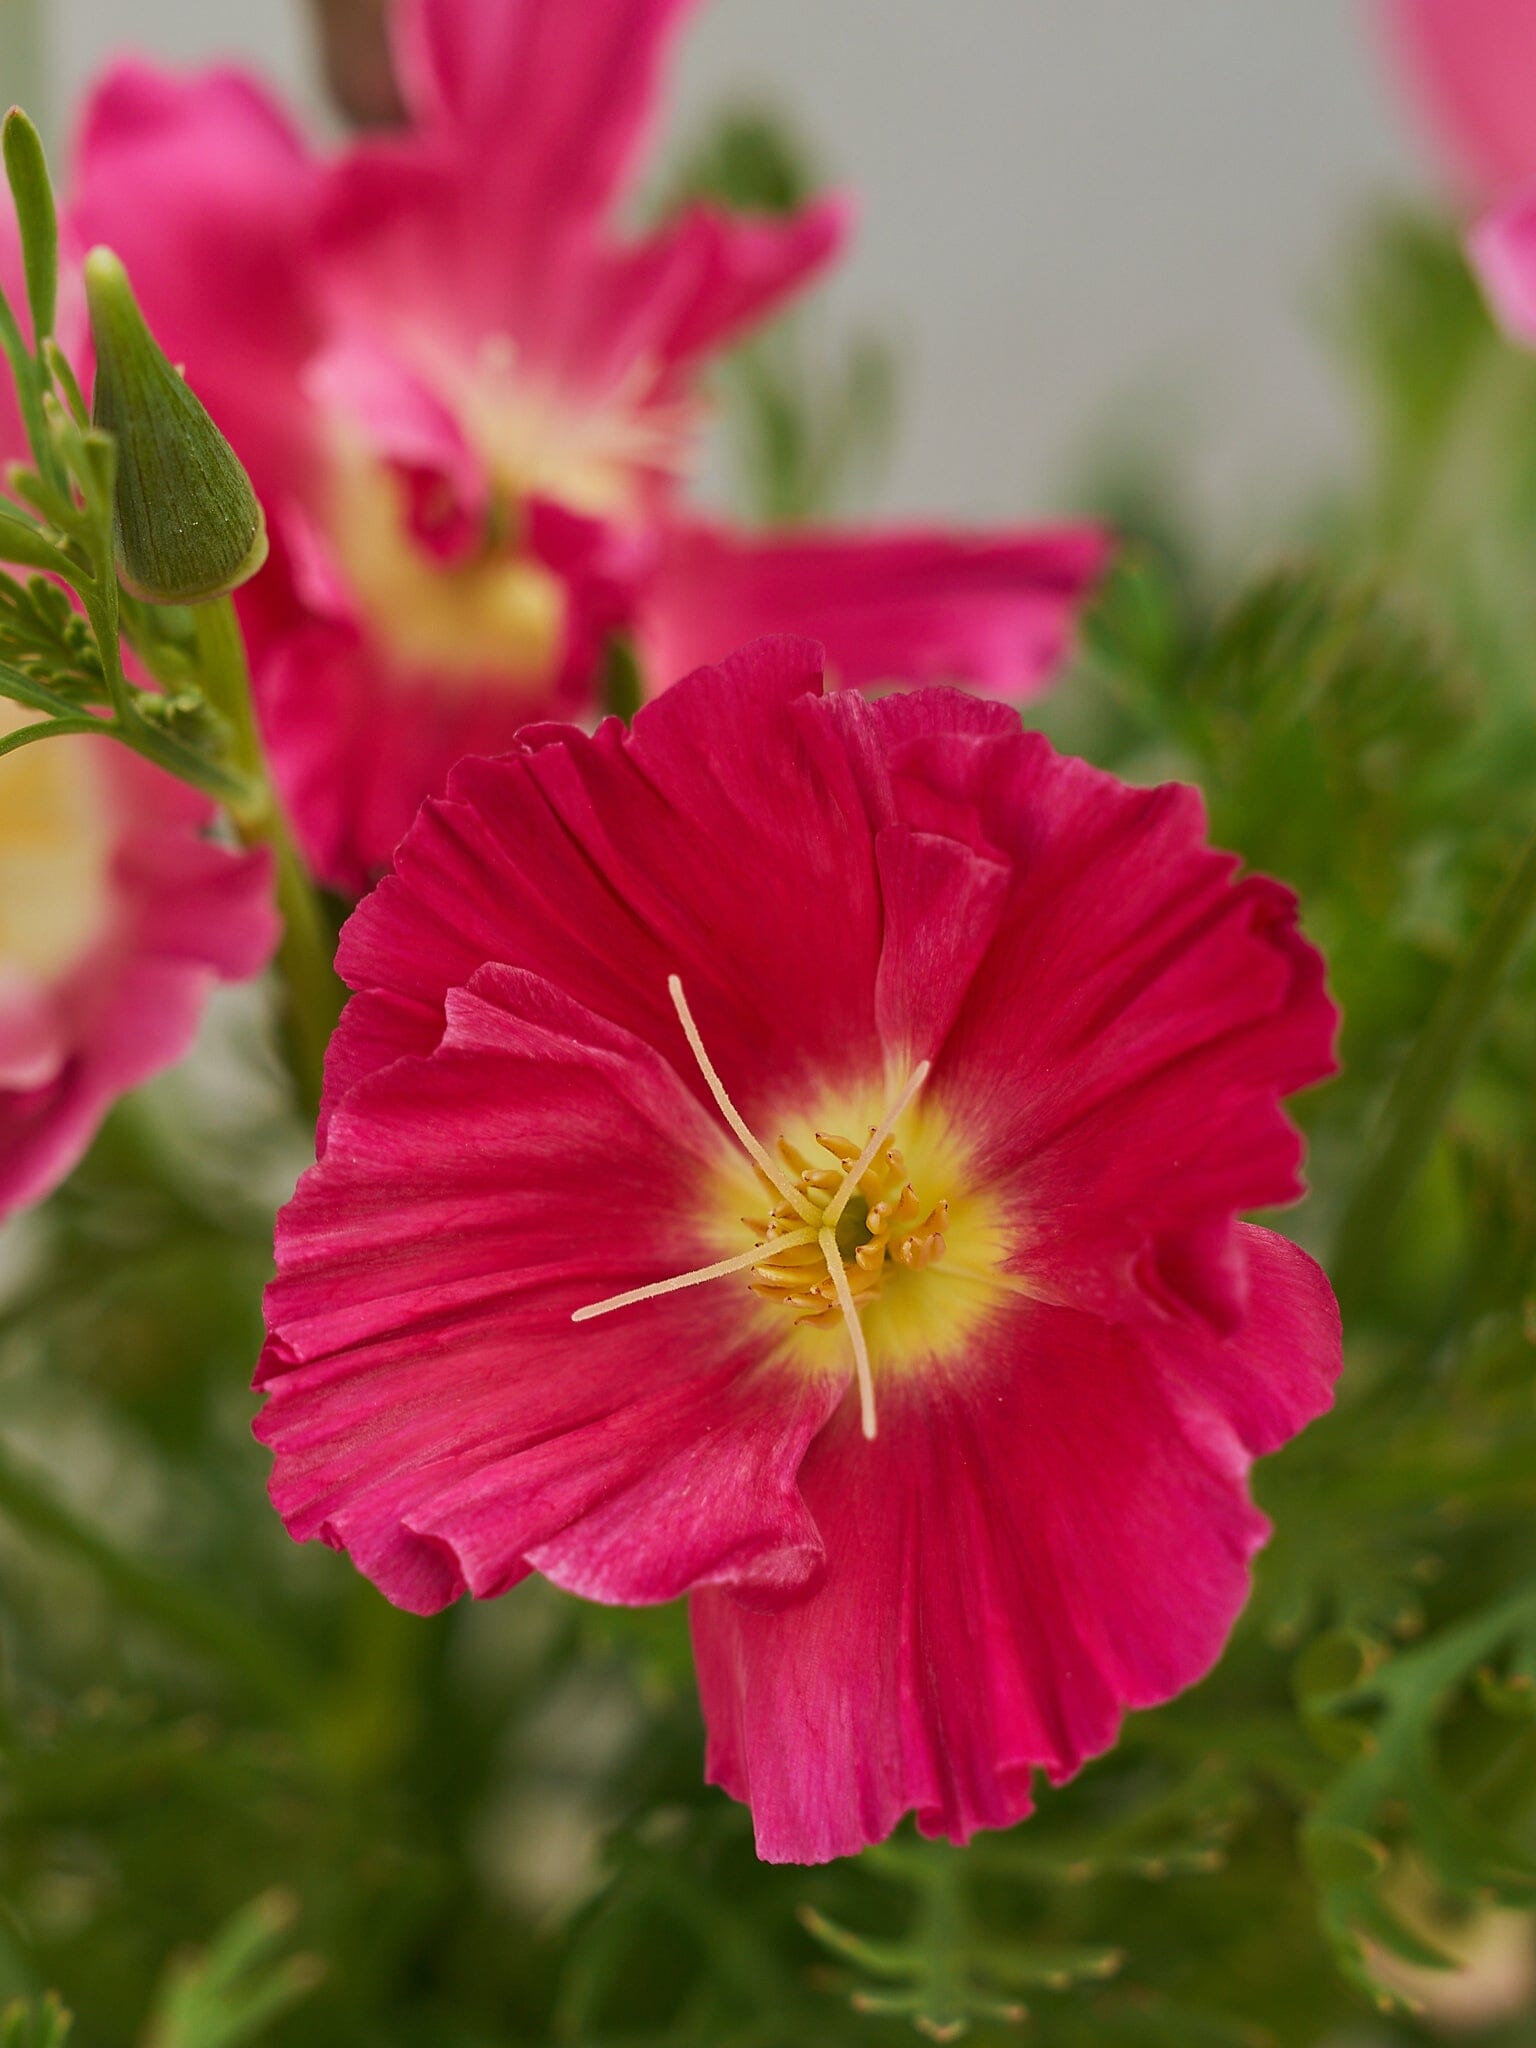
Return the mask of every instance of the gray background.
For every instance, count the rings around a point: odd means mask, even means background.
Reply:
[[[854,256],[825,299],[827,331],[861,320],[879,324],[896,341],[903,372],[902,440],[882,497],[889,509],[983,516],[1042,510],[1105,433],[1130,430],[1182,443],[1207,499],[1239,520],[1300,480],[1323,477],[1349,460],[1349,412],[1317,333],[1318,313],[1353,219],[1374,200],[1434,178],[1372,40],[1364,0],[710,0],[687,37],[673,102],[674,133],[685,133],[722,94],[770,96],[790,107],[832,175],[859,190],[864,217]],[[298,0],[44,0],[46,105],[57,116],[108,52],[127,41],[171,59],[239,52],[313,106],[308,34]],[[0,0],[0,70],[24,66],[26,0]]]

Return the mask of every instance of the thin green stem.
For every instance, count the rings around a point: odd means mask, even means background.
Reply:
[[[41,476],[55,489],[64,489],[64,477],[57,453],[47,432],[42,407],[42,381],[38,367],[5,294],[0,290],[0,345],[10,365],[19,408],[28,443]]]
[[[76,716],[46,718],[41,722],[23,727],[0,737],[0,758],[43,740],[66,734],[111,734],[115,728],[89,713]]]
[[[285,1049],[295,1086],[307,1113],[314,1114],[320,1101],[325,1053],[346,996],[334,969],[334,945],[327,920],[269,776],[255,715],[244,642],[232,602],[227,596],[193,608],[199,680],[211,705],[225,718],[232,732],[235,764],[250,783],[246,799],[229,807],[245,844],[270,846],[276,867],[277,899],[284,926],[277,961],[286,989]]]
[[[116,718],[125,725],[138,722],[133,703],[133,693],[123,668],[121,653],[121,627],[118,586],[115,572],[110,512],[103,512],[96,520],[93,554],[95,573],[77,587],[96,640],[109,697]]]
[[[105,717],[74,711],[65,700],[0,664],[0,696],[44,713],[41,720],[0,737],[0,757],[48,739],[75,734],[114,738],[165,770],[231,808],[250,803],[251,787],[144,721],[130,705],[125,717]]]
[[[126,718],[101,727],[148,760],[198,789],[233,811],[251,802],[251,783],[243,776],[233,775],[148,722],[131,706]]]
[[[1332,1270],[1340,1297],[1349,1298],[1371,1273],[1399,1209],[1438,1132],[1504,978],[1536,918],[1536,836],[1532,834],[1460,966],[1444,990],[1389,1093],[1374,1150],[1341,1222]]]
[[[605,712],[620,718],[627,724],[632,723],[644,700],[644,682],[633,641],[627,635],[616,634],[609,638],[605,652],[602,699]]]

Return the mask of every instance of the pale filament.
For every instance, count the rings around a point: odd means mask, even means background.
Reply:
[[[763,1247],[755,1244],[749,1251],[660,1282],[648,1284],[575,1310],[570,1318],[574,1322],[583,1322],[643,1301],[700,1284],[763,1263]],[[817,1242],[817,1233],[808,1228],[774,1239],[775,1252]]]
[[[772,1156],[750,1130],[730,1099],[705,1049],[678,976],[674,974],[668,977],[668,989],[679,1019],[702,1075],[724,1118],[749,1155],[779,1191],[808,1223],[815,1224],[818,1212],[783,1164]]]
[[[862,1434],[871,1441],[877,1434],[873,1377],[867,1343],[834,1230],[852,1194],[928,1076],[931,1062],[920,1062],[858,1156],[848,1166],[825,1207],[819,1211],[786,1167],[763,1146],[736,1109],[705,1049],[678,975],[668,976],[668,990],[698,1067],[725,1121],[761,1172],[805,1221],[805,1227],[754,1245],[750,1250],[677,1276],[626,1291],[573,1311],[571,1320],[578,1323],[760,1265],[771,1242],[771,1256],[814,1243],[819,1247],[849,1336],[859,1394]]]
[[[853,1353],[860,1401],[861,1429],[866,1440],[874,1441],[877,1431],[873,1382],[867,1344],[857,1307],[853,1300],[846,1273],[833,1230],[829,1228],[818,1233],[818,1239],[848,1332]]]

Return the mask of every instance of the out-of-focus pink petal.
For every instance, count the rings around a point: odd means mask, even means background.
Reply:
[[[1105,566],[1110,546],[1104,533],[1088,528],[958,536],[937,531],[813,533],[758,537],[680,521],[668,530],[659,570],[646,599],[640,635],[653,688],[762,632],[802,632],[824,642],[832,675],[840,685],[957,680],[1008,697],[1031,696],[1044,686],[1067,650],[1078,611]]]
[[[512,742],[525,717],[547,711],[548,693],[521,696],[508,678],[442,679],[422,673],[392,674],[382,667],[380,652],[354,626],[314,622],[285,635],[270,649],[258,673],[258,692],[271,758],[313,867],[327,883],[347,894],[360,895],[372,884],[413,819],[426,792],[444,788],[455,765],[466,755],[501,753]]]
[[[818,1862],[884,1838],[909,1810],[924,1833],[965,1841],[978,1827],[1008,1826],[1030,1812],[1033,1771],[1059,1782],[1114,1741],[1124,1710],[1155,1705],[1198,1678],[1214,1663],[1247,1592],[1249,1559],[1267,1530],[1243,1485],[1250,1456],[1326,1408],[1339,1361],[1338,1324],[1325,1283],[1298,1253],[1251,1234],[1253,1317],[1236,1339],[1178,1340],[1175,1355],[1134,1332],[1067,1311],[1031,1304],[1000,1320],[959,1372],[910,1396],[893,1388],[874,1444],[861,1440],[850,1403],[813,1444],[800,1474],[806,1501],[827,1545],[826,1579],[815,1597],[773,1613],[755,1612],[720,1589],[694,1596],[692,1626],[709,1737],[707,1775],[753,1808],[759,1853],[769,1861]]]
[[[295,449],[306,431],[299,371],[320,337],[319,314],[308,265],[309,237],[319,196],[318,169],[283,111],[243,72],[217,68],[185,80],[133,60],[110,69],[87,103],[78,134],[68,222],[82,247],[107,243],[122,257],[155,335],[189,378],[265,492],[290,481]]]
[[[741,218],[710,207],[692,207],[636,253],[636,263],[682,262],[691,287],[675,300],[660,348],[668,364],[682,364],[726,346],[750,326],[768,318],[790,298],[811,284],[842,251],[852,223],[852,203],[836,194],[817,201],[784,218]]]
[[[411,522],[412,538],[443,560],[460,559],[471,541],[482,537],[490,490],[483,466],[465,438],[460,422],[432,389],[393,354],[356,334],[319,351],[305,373],[305,386],[314,402],[336,418],[347,421],[377,459],[406,481],[414,517]]]
[[[477,162],[487,209],[502,209],[514,233],[542,223],[548,228],[601,215],[618,194],[646,138],[659,99],[660,75],[671,37],[694,0],[612,0],[598,7],[572,7],[567,0],[404,0],[395,13],[397,64],[403,86],[419,121]]]
[[[272,952],[277,929],[271,902],[270,864],[264,854],[234,854],[204,838],[213,813],[206,801],[110,740],[70,738],[41,744],[77,750],[107,827],[100,927],[79,957],[67,963],[47,986],[16,986],[9,962],[0,957],[0,1215],[42,1197],[73,1169],[113,1101],[186,1053],[213,985],[256,974]],[[0,802],[14,764],[0,760]]]
[[[1524,195],[1497,208],[1476,225],[1468,242],[1471,258],[1498,319],[1511,335],[1529,346],[1536,346],[1536,196]]]
[[[1536,9],[1532,0],[1374,0],[1381,28],[1408,86],[1458,180],[1478,196],[1495,196],[1536,177]]]
[[[490,967],[449,999],[446,1035],[431,1061],[399,1060],[357,1087],[331,1124],[327,1152],[285,1212],[269,1313],[284,1335],[262,1364],[267,1397],[258,1432],[275,1453],[273,1497],[293,1533],[342,1546],[400,1604],[426,1612],[467,1589],[482,1597],[504,1590],[531,1567],[592,1598],[652,1602],[709,1582],[744,1583],[769,1601],[801,1587],[820,1569],[821,1545],[794,1483],[804,1448],[840,1396],[843,1383],[763,1373],[741,1296],[702,1288],[573,1328],[571,1310],[716,1256],[678,1222],[693,1183],[717,1167],[720,1138],[662,1058],[533,975]],[[658,1338],[671,1363],[657,1370]]]

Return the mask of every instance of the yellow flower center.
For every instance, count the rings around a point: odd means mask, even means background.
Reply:
[[[92,752],[101,742],[52,737],[0,758],[0,992],[6,987],[46,985],[78,960],[99,933],[107,913],[106,875],[111,843]],[[0,699],[0,736],[36,722],[34,714]]]
[[[814,1371],[830,1367],[829,1341],[851,1349],[864,1435],[876,1436],[875,1372],[965,1359],[967,1342],[1009,1294],[1028,1290],[1004,1268],[1017,1234],[987,1192],[970,1190],[964,1155],[939,1118],[916,1106],[930,1063],[922,1061],[873,1124],[863,1145],[828,1128],[781,1137],[771,1153],[745,1124],[707,1055],[677,976],[668,987],[701,1072],[744,1155],[710,1192],[702,1220],[706,1234],[736,1248],[712,1263],[577,1309],[576,1323],[734,1274],[767,1306],[765,1338],[772,1353]],[[745,1201],[770,1197],[762,1213],[739,1214]],[[815,1164],[811,1150],[825,1154],[834,1164]],[[946,1190],[969,1188],[957,1203]]]
[[[820,1240],[823,1230],[830,1228],[849,1294],[860,1309],[880,1299],[882,1282],[892,1264],[907,1271],[920,1271],[944,1256],[950,1204],[942,1196],[929,1207],[906,1177],[904,1156],[894,1143],[886,1144],[866,1166],[861,1145],[839,1135],[817,1132],[817,1146],[838,1163],[832,1168],[814,1165],[786,1138],[777,1147],[815,1213],[809,1221],[795,1204],[781,1197],[764,1216],[743,1218],[762,1252],[762,1263],[750,1269],[752,1292],[795,1310],[797,1324],[832,1322],[840,1315],[840,1291]],[[835,1221],[828,1225],[827,1214],[856,1162],[863,1170]],[[785,1246],[785,1238],[801,1239],[808,1228],[817,1230],[816,1241]],[[780,1192],[758,1167],[759,1182],[771,1197]],[[875,1139],[879,1126],[870,1126],[868,1136]]]
[[[539,561],[505,546],[490,544],[465,562],[436,561],[410,534],[405,488],[384,464],[350,441],[339,446],[333,469],[330,531],[345,577],[376,642],[403,668],[467,683],[494,676],[514,688],[524,684],[531,699],[541,693],[561,655],[568,599],[563,581]]]

